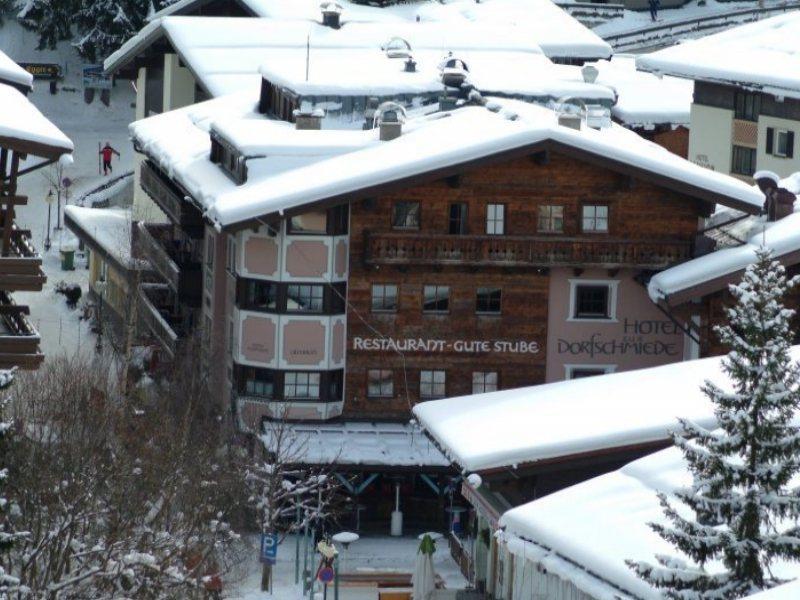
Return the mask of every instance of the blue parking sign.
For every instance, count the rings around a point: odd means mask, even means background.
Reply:
[[[278,545],[278,538],[277,534],[263,534],[262,532],[261,538],[260,559],[262,563],[274,565],[276,561]]]

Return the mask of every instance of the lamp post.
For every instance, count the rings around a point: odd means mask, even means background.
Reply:
[[[51,247],[51,241],[50,237],[51,227],[51,207],[53,200],[53,191],[51,187],[45,199],[48,206],[47,226],[46,237],[44,243],[44,247],[47,252]]]
[[[98,306],[98,337],[96,345],[96,350],[99,354],[102,350],[103,320],[102,319],[102,308],[104,300],[104,293],[106,289],[107,283],[105,279],[99,279],[94,286],[100,295]]]

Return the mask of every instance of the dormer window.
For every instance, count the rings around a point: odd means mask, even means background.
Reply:
[[[234,180],[238,186],[246,182],[247,176],[246,158],[240,152],[220,138],[211,133],[211,151],[210,158],[211,162],[220,166],[226,174]]]

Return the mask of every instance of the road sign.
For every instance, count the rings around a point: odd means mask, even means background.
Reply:
[[[274,565],[276,563],[278,544],[278,538],[276,534],[262,534],[261,539],[260,559],[262,563]]]
[[[97,64],[86,64],[82,66],[83,85],[85,89],[112,89],[112,78],[104,73],[103,69],[103,65]]]
[[[318,580],[322,583],[327,585],[333,582],[335,575],[334,571],[332,567],[325,566],[320,569],[317,576]]]

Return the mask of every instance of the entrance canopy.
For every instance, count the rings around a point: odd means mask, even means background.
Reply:
[[[281,435],[291,437],[297,448],[292,460],[303,464],[369,467],[432,467],[440,469],[450,467],[451,463],[416,425],[402,423],[376,423],[346,422],[328,424],[290,423],[273,426],[267,422],[260,437],[266,451],[273,451],[278,428],[289,428],[288,432],[284,430]]]

